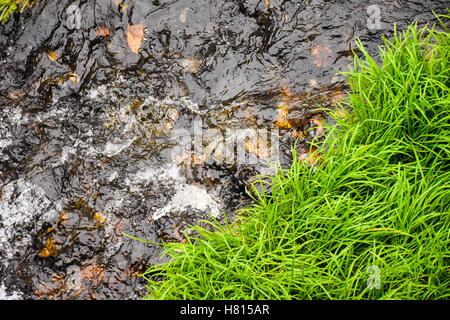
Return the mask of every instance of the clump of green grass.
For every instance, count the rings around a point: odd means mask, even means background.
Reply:
[[[11,14],[16,11],[22,12],[26,7],[30,7],[35,4],[38,0],[0,0],[0,21],[2,24],[6,22]]]
[[[292,167],[279,172],[272,180],[270,194],[256,191],[255,204],[241,211],[233,223],[222,226],[215,222],[211,224],[217,231],[210,231],[197,226],[193,227],[200,236],[188,237],[188,243],[166,243],[164,253],[170,257],[170,262],[151,267],[142,276],[148,280],[149,293],[145,299],[448,299],[450,295],[449,239],[450,227],[450,196],[449,75],[450,47],[448,30],[441,24],[445,31],[438,31],[435,26],[419,29],[415,23],[403,32],[396,32],[392,40],[385,39],[385,49],[380,49],[381,65],[376,63],[358,42],[363,58],[355,58],[353,70],[347,73],[351,91],[341,107],[349,111],[343,116],[335,117],[337,125],[330,128],[325,143],[316,146],[322,160],[314,168],[297,159],[295,152]],[[379,276],[379,286],[368,279]],[[368,273],[372,270],[380,270],[379,274]]]

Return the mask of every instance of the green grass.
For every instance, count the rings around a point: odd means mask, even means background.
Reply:
[[[22,12],[27,6],[30,7],[35,3],[38,1],[36,0],[0,0],[0,23],[5,23],[8,19],[10,15],[16,11]]]
[[[325,143],[317,144],[322,161],[314,169],[295,158],[291,168],[279,172],[272,180],[271,194],[259,193],[255,198],[255,204],[241,211],[233,223],[222,227],[216,222],[211,224],[217,230],[213,232],[197,226],[193,227],[200,235],[188,238],[188,243],[165,243],[163,254],[170,256],[170,262],[151,267],[142,276],[147,279],[149,292],[146,299],[450,299],[450,282],[449,247],[450,219],[449,103],[450,47],[448,30],[439,33],[434,26],[420,29],[414,24],[403,32],[397,32],[391,41],[385,40],[385,49],[380,49],[382,64],[378,66],[358,41],[363,58],[355,58],[353,69],[347,73],[351,91],[341,107],[347,110],[346,116],[335,117],[338,125],[330,127]],[[380,289],[368,288],[369,266],[377,266],[380,271]]]

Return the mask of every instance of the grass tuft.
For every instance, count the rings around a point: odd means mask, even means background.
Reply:
[[[294,150],[294,162],[288,170],[282,170],[274,177],[270,194],[256,191],[255,205],[241,211],[233,223],[222,227],[216,222],[212,223],[216,230],[212,232],[198,226],[193,227],[200,236],[188,237],[188,243],[165,243],[163,254],[170,256],[170,262],[151,267],[142,276],[147,279],[149,292],[146,299],[450,299],[449,249],[450,217],[449,97],[450,45],[448,32],[437,31],[438,26],[419,28],[414,23],[404,32],[396,32],[392,40],[384,39],[384,49],[380,49],[381,65],[377,64],[365,50],[361,42],[356,42],[364,57],[355,59],[353,69],[347,73],[351,91],[340,107],[347,111],[345,116],[334,116],[338,125],[331,127],[325,143],[315,145],[321,154],[322,162],[313,168],[298,160]],[[379,276],[379,289],[367,284],[374,277]],[[440,16],[441,21],[448,20],[449,16]]]
[[[5,23],[8,19],[11,14],[17,11],[22,12],[26,7],[30,7],[35,4],[38,0],[0,0],[0,23]]]

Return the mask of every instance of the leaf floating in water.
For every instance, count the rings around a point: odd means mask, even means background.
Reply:
[[[182,72],[197,73],[198,71],[198,62],[196,58],[194,57],[190,57],[192,58],[186,58],[181,61],[181,65],[183,68]]]
[[[48,56],[48,57],[51,61],[55,61],[59,58],[57,54],[53,51],[49,51]]]
[[[72,72],[70,72],[69,75],[68,74],[70,80],[74,83],[78,83],[80,79],[80,77],[76,74]]]
[[[23,97],[26,93],[26,91],[16,91],[12,90],[14,91],[8,91],[8,93],[7,95],[9,99],[14,100],[23,100]]]
[[[127,41],[128,45],[130,48],[134,53],[138,53],[138,51],[143,41],[144,33],[144,28],[145,28],[144,24],[140,24],[138,25],[129,25],[126,33],[127,37]]]
[[[53,240],[51,236],[46,239],[46,244],[44,248],[42,249],[38,255],[45,258],[48,257],[53,254],[56,255],[58,250],[57,249]]]
[[[94,216],[94,220],[95,219],[99,221],[102,221],[104,218],[102,214],[98,212],[95,212]]]
[[[106,26],[103,26],[99,27],[96,31],[96,35],[102,37],[109,37],[110,33],[108,28]]]

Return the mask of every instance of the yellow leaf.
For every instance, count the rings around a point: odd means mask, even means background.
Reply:
[[[59,58],[57,54],[53,51],[49,51],[48,56],[48,57],[51,61],[55,61]]]
[[[99,212],[95,212],[94,216],[94,220],[95,219],[99,221],[102,221],[104,219],[103,214],[102,216]]]
[[[49,256],[56,251],[55,249],[55,245],[52,240],[50,236],[49,238],[46,239],[46,244],[45,246],[38,255],[41,257],[47,257]]]
[[[144,34],[144,28],[145,28],[144,24],[140,24],[138,25],[129,25],[128,28],[127,33],[126,31],[128,45],[133,52],[138,53],[138,51],[140,47],[143,40]]]
[[[277,128],[282,129],[290,129],[291,127],[290,123],[287,121],[288,109],[288,105],[287,105],[283,103],[276,109],[278,109],[278,113],[276,121],[276,124]]]
[[[78,75],[72,72],[70,72],[69,75],[69,79],[74,83],[75,83],[79,82],[80,78]]]

